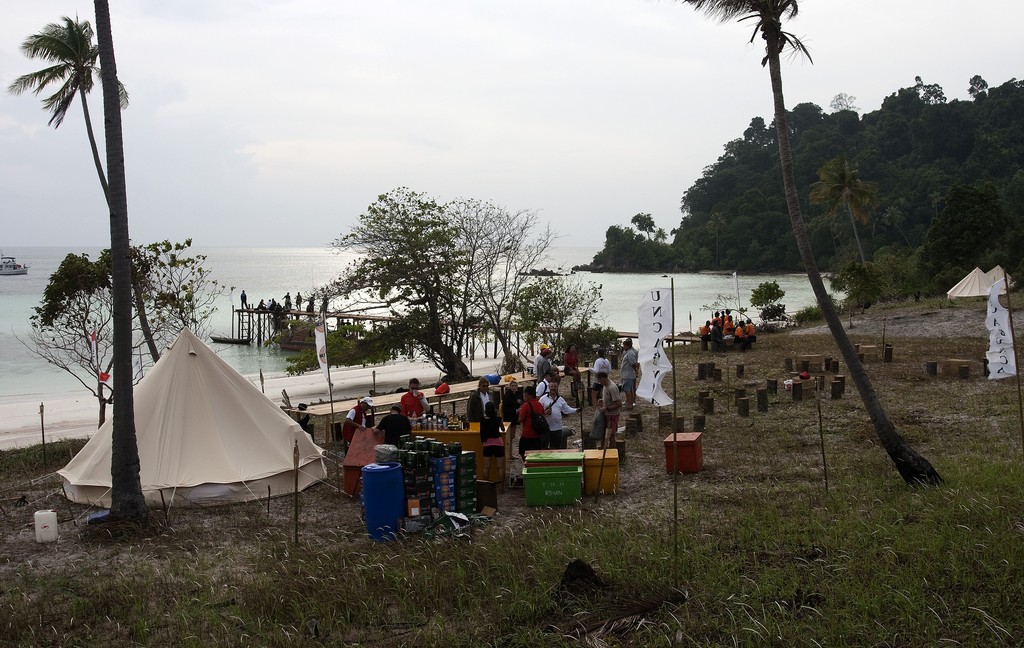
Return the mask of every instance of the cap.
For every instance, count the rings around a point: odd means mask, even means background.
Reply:
[[[546,350],[550,348],[548,344],[544,343],[542,343],[541,345],[540,343],[539,349],[542,351]]]
[[[360,402],[368,405],[372,407],[373,405],[373,401],[371,397],[367,396],[368,397],[363,397]]]
[[[799,374],[799,378],[803,380],[806,380],[810,378],[810,374],[806,371],[804,371]]]

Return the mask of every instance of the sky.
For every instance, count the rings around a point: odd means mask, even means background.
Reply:
[[[131,97],[123,119],[131,233],[135,243],[192,238],[197,246],[323,246],[350,230],[378,195],[403,186],[445,201],[463,197],[489,201],[513,211],[533,209],[560,234],[559,245],[601,247],[609,225],[628,225],[634,213],[649,213],[666,232],[679,224],[681,195],[757,115],[771,121],[771,90],[760,40],[750,45],[750,26],[713,21],[680,2],[641,0],[139,0],[110,3],[118,75]],[[885,97],[921,78],[942,86],[948,99],[967,99],[968,79],[979,73],[991,86],[1022,76],[1024,4],[1018,0],[802,0],[798,16],[786,28],[808,46],[814,59],[783,58],[783,76],[787,107],[810,101],[827,111],[835,94],[853,95],[861,114],[878,109]],[[105,246],[109,240],[108,222],[78,103],[59,129],[49,128],[38,97],[0,92],[0,246]],[[38,0],[6,3],[0,23],[0,87],[45,65],[19,51],[24,38],[66,15],[95,22],[93,3],[86,0]],[[102,135],[102,98],[98,88],[88,97],[96,130]]]

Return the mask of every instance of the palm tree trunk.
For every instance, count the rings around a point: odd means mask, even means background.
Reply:
[[[881,443],[905,481],[911,484],[938,484],[943,480],[927,460],[915,452],[903,439],[888,416],[843,326],[833,303],[826,290],[812,251],[800,209],[793,166],[783,91],[779,50],[780,36],[777,26],[775,32],[768,28],[763,34],[767,44],[768,60],[774,103],[774,112],[786,200],[792,227],[801,258],[817,301],[837,345]]]
[[[108,199],[109,191],[107,179],[103,169],[93,129],[84,86],[79,84],[79,96],[81,100],[88,137],[95,166],[104,195],[105,199]]]
[[[91,117],[84,89],[80,84],[79,93],[82,104],[87,133],[94,162],[105,200],[109,201],[109,189],[107,179],[102,166],[91,121]],[[139,285],[133,270],[133,291],[135,303],[135,307],[140,319],[140,327],[149,349],[154,363],[159,360],[160,354],[154,339],[145,309],[145,305]]]
[[[847,206],[851,224],[855,238],[862,265],[866,264],[866,260],[862,245],[857,228],[855,217],[848,202]]]
[[[132,267],[128,220],[122,129],[117,77],[108,4],[107,0],[95,0],[98,45],[101,61],[107,165],[109,176],[108,206],[110,218],[113,308],[113,356],[114,392],[111,472],[111,515],[116,518],[143,521],[148,517],[148,510],[141,487],[139,458],[135,424],[132,374]]]

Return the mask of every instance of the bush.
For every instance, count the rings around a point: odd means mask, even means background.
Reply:
[[[815,305],[804,307],[792,317],[797,324],[802,325],[819,322],[823,320],[823,315],[819,306]]]

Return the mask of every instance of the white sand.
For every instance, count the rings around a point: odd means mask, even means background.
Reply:
[[[98,404],[95,398],[84,390],[66,395],[50,395],[29,401],[24,397],[0,397],[0,449],[29,446],[41,442],[40,403],[44,405],[44,417],[46,441],[64,438],[89,437],[95,431],[98,420]],[[374,388],[377,393],[392,392],[397,388],[407,386],[410,378],[417,377],[426,385],[433,384],[439,377],[438,370],[426,362],[395,362],[373,367],[331,368],[331,377],[335,386],[334,395],[336,401],[368,394]],[[301,402],[312,403],[329,400],[329,395],[325,378],[319,370],[298,376],[283,376],[265,377],[264,389],[267,396],[276,404],[282,404],[282,389],[286,390],[294,407]],[[478,375],[493,372],[500,364],[500,358],[478,359],[473,361],[472,370]],[[260,386],[258,375],[246,377],[258,390]],[[109,419],[112,414],[112,406],[108,405],[106,412]]]

